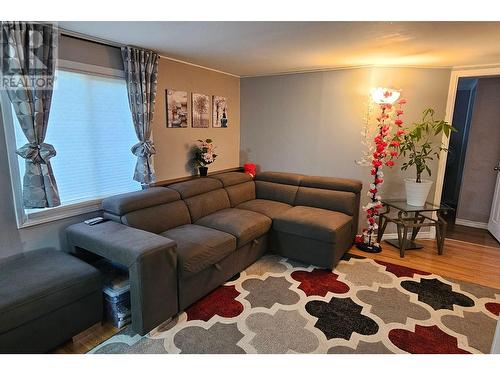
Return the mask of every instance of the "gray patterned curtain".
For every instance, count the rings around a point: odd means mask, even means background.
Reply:
[[[54,78],[55,60],[54,50],[58,40],[58,34],[54,26],[34,23],[18,22],[2,22],[2,62],[3,84],[6,89],[23,132],[29,142],[15,152],[25,160],[26,168],[23,180],[23,203],[25,208],[37,208],[54,207],[60,205],[60,200],[57,185],[49,160],[57,154],[54,147],[44,141],[47,130]]]
[[[154,111],[157,86],[158,54],[151,51],[147,51],[127,46],[122,48],[122,55],[128,91],[129,104],[132,115],[135,131],[139,142],[133,146],[131,150],[133,154],[137,156],[137,161],[133,179],[143,184],[149,184],[155,182],[156,177],[152,163],[151,157],[156,151],[153,143],[151,139],[151,127]]]

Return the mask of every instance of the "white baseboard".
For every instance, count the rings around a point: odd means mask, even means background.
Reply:
[[[435,235],[433,233],[429,231],[430,232],[419,232],[417,236],[416,235],[416,239],[434,239],[435,237]],[[382,240],[385,240],[398,239],[398,237],[397,233],[387,233],[382,236]]]
[[[455,223],[455,224],[470,227],[483,229],[487,229],[488,227],[488,223],[473,221],[464,219],[456,218]]]

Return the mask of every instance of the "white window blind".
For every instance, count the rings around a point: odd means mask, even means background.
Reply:
[[[57,70],[57,86],[53,93],[48,129],[45,141],[55,147],[57,154],[51,161],[58,187],[62,206],[140,189],[140,184],[133,180],[133,176],[136,159],[129,149],[137,142],[130,113],[125,82],[122,78],[107,77],[83,73]],[[27,143],[14,113],[14,123],[17,148]],[[19,158],[20,176],[24,175],[24,159]]]

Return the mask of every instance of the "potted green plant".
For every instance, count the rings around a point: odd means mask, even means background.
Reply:
[[[199,144],[194,147],[194,157],[193,161],[198,167],[200,176],[207,176],[208,170],[207,164],[208,165],[214,162],[217,156],[214,152],[216,146],[214,146],[211,139],[204,140],[198,140]]]
[[[431,177],[431,171],[429,164],[435,157],[439,159],[439,154],[441,150],[448,151],[442,145],[434,143],[432,138],[442,133],[448,138],[451,132],[456,130],[449,123],[443,120],[436,120],[434,117],[435,111],[431,107],[423,111],[422,121],[412,124],[396,142],[399,143],[399,155],[408,159],[402,164],[401,170],[405,171],[411,167],[415,168],[416,173],[415,178],[406,178],[405,183],[407,203],[414,206],[423,206],[425,203],[433,182],[422,178],[422,174],[426,173]]]

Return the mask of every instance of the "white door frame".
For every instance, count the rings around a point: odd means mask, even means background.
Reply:
[[[466,77],[477,77],[500,76],[500,64],[496,64],[494,65],[473,66],[455,67],[452,69],[451,74],[448,95],[446,108],[445,121],[451,124],[453,117],[459,78]],[[441,150],[438,166],[436,181],[436,189],[434,197],[434,205],[440,205],[444,181],[447,156],[447,152]],[[442,139],[442,143],[445,148],[447,148],[449,144],[449,138],[443,134]],[[435,228],[431,227],[431,231],[432,237],[435,237]]]

